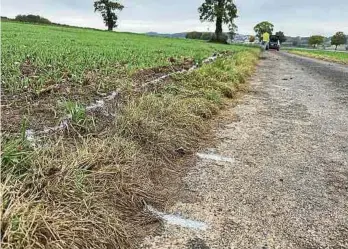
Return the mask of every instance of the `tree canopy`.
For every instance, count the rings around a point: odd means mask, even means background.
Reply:
[[[266,32],[267,32],[271,35],[273,31],[274,25],[271,23],[267,21],[264,21],[258,24],[254,27],[254,31],[256,32],[256,35],[261,42],[262,39],[262,35]]]
[[[232,40],[234,36],[237,29],[237,27],[234,22],[234,19],[237,18],[237,8],[233,1],[234,0],[205,0],[205,2],[199,7],[198,11],[200,15],[200,20],[202,21],[215,22],[216,24],[215,35],[213,36],[213,40],[221,42],[225,42],[225,36],[223,33],[222,25],[227,23]]]
[[[94,8],[95,12],[100,12],[103,18],[105,24],[108,28],[109,32],[113,30],[113,28],[117,27],[117,22],[118,18],[115,12],[118,10],[122,11],[121,10],[125,7],[117,1],[107,0],[99,0],[94,2]]]
[[[337,46],[345,44],[347,42],[347,38],[345,34],[342,32],[337,32],[331,39],[331,45],[335,45],[336,46],[335,48],[337,51]]]
[[[282,43],[286,41],[286,38],[283,32],[281,31],[276,32],[275,34],[278,38],[280,43]]]
[[[323,44],[324,40],[324,37],[319,35],[314,35],[310,37],[308,41],[309,45],[316,47],[317,46]]]

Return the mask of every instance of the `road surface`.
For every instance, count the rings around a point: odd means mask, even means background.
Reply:
[[[218,141],[215,148],[202,150],[197,163],[185,178],[185,196],[166,212],[180,217],[180,222],[164,221],[162,230],[159,234],[146,238],[141,248],[182,248],[186,249],[261,248],[297,249],[348,248],[348,67],[287,54],[269,51],[265,53],[255,74],[251,80],[251,91],[242,98],[239,105],[224,112],[226,116],[233,116],[235,121],[222,122],[216,130]],[[200,222],[193,226],[189,226],[193,222]]]

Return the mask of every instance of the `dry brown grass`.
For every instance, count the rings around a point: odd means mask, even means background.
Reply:
[[[232,98],[239,87],[251,73],[256,63],[258,53],[250,52],[241,52],[231,57],[222,59],[211,65],[204,66],[198,71],[185,76],[179,76],[152,92],[130,95],[122,108],[118,110],[116,119],[102,135],[94,136],[87,134],[81,137],[59,137],[46,142],[46,146],[33,150],[22,145],[23,141],[19,140],[18,145],[25,156],[19,156],[14,153],[2,153],[2,157],[8,155],[9,160],[2,162],[3,171],[1,188],[2,198],[2,218],[1,231],[3,248],[135,248],[138,239],[150,231],[155,220],[144,211],[145,202],[157,206],[163,206],[169,201],[178,186],[180,173],[185,162],[198,147],[209,128],[209,124],[206,120],[216,114],[223,104],[224,96]],[[12,170],[25,165],[21,171]],[[6,141],[3,145],[3,150],[9,145]]]

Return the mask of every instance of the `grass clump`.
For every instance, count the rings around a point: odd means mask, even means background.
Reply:
[[[78,103],[69,101],[68,101],[64,103],[65,111],[66,111],[66,115],[71,118],[72,121],[77,124],[82,124],[85,122],[86,118],[86,108],[82,105]]]

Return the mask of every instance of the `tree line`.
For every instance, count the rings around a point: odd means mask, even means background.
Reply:
[[[343,32],[339,31],[340,32],[336,32],[331,38],[331,45],[334,46],[336,51],[339,45],[343,45],[347,43],[347,37]],[[324,37],[320,35],[314,35],[309,38],[308,43],[310,46],[315,47],[320,46],[318,45],[323,45],[325,37]]]

